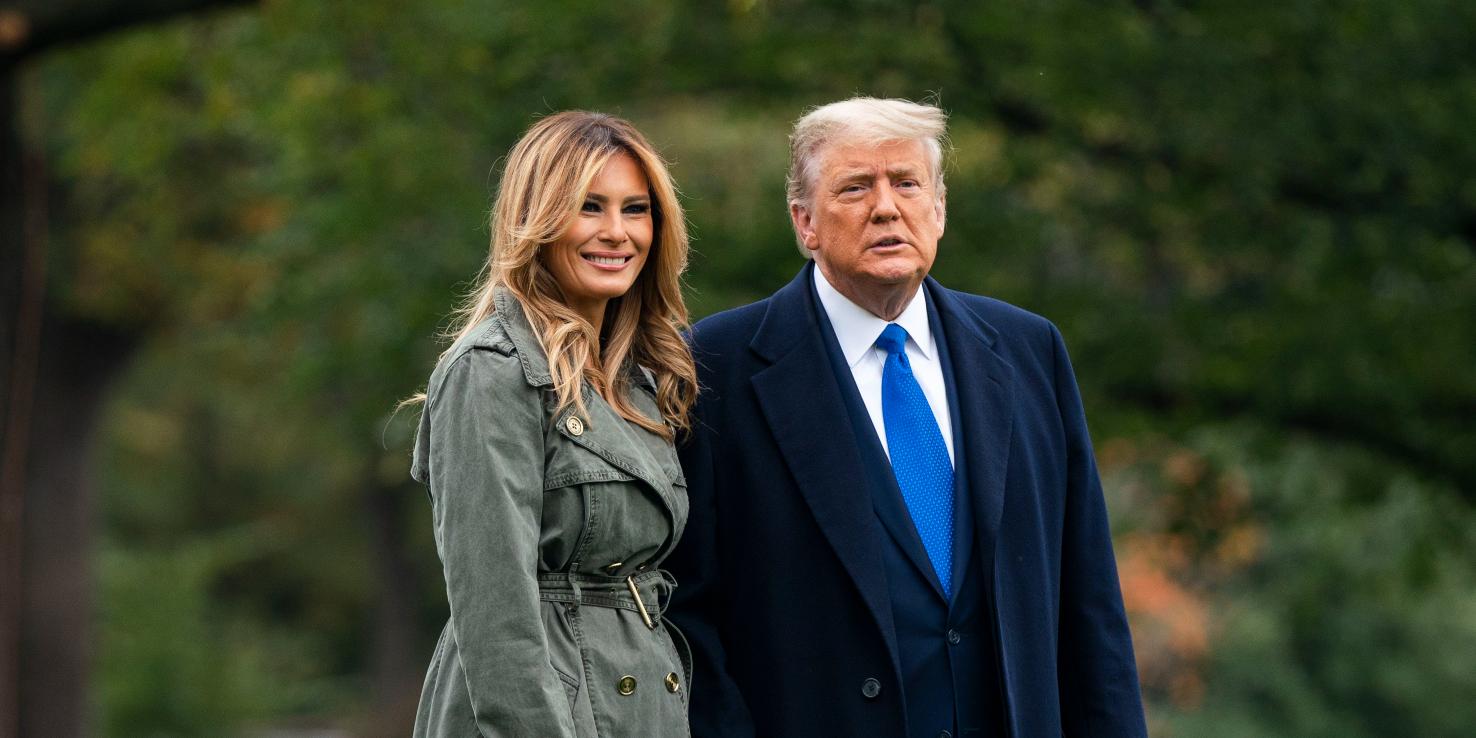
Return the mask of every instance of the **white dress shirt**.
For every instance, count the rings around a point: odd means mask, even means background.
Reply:
[[[882,446],[889,455],[882,405],[882,380],[887,353],[874,345],[888,322],[857,305],[830,284],[817,266],[814,270],[816,290],[822,307],[834,330],[840,347]],[[921,286],[906,307],[894,321],[908,333],[905,350],[914,375],[930,406],[946,445],[951,463],[954,458],[953,438],[943,371]]]

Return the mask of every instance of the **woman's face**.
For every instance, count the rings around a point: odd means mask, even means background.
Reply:
[[[594,178],[579,211],[563,236],[543,249],[544,264],[558,282],[570,306],[600,329],[607,302],[624,294],[632,287],[644,265],[652,242],[654,229],[651,198],[647,179],[639,165],[629,154],[621,153],[612,157]]]

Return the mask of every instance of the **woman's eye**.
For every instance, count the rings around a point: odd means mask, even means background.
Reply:
[[[642,215],[648,213],[650,210],[650,205],[646,203],[639,203],[626,206],[625,211],[627,214],[636,215]]]
[[[586,201],[581,208],[581,212],[596,213],[601,212],[600,204],[592,200],[590,201]]]

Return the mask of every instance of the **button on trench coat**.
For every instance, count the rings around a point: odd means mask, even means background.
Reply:
[[[679,538],[688,516],[685,483],[671,443],[625,420],[585,385],[586,418],[577,418],[571,409],[556,412],[547,360],[517,300],[503,289],[495,295],[495,314],[447,352],[431,376],[413,455],[412,476],[429,486],[438,552],[442,561],[451,612],[426,675],[414,732],[415,737],[686,737],[690,660],[683,637],[660,616],[674,583],[659,566]],[[635,406],[649,417],[660,417],[648,376],[638,371],[629,388]]]

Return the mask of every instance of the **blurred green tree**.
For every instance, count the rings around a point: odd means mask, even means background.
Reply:
[[[497,160],[535,115],[573,106],[608,110],[634,119],[672,160],[696,235],[688,296],[698,315],[765,296],[799,268],[782,201],[786,125],[806,107],[857,93],[938,98],[953,113],[948,231],[935,272],[946,284],[1007,299],[1056,320],[1074,351],[1112,505],[1155,735],[1380,736],[1397,725],[1419,735],[1456,736],[1476,717],[1450,705],[1476,686],[1476,664],[1451,655],[1474,642],[1476,457],[1476,263],[1476,141],[1465,132],[1476,106],[1476,6],[1447,0],[1360,3],[1204,3],[704,2],[344,4],[281,0],[256,11],[150,29],[52,57],[26,78],[28,131],[57,176],[51,291],[69,312],[142,329],[139,355],[110,399],[97,466],[104,495],[100,720],[107,733],[178,735],[296,722],[337,724],[370,735],[402,733],[444,604],[422,494],[404,475],[413,412],[392,417],[394,402],[420,386],[440,346],[432,337],[486,256],[485,214]]]
[[[17,69],[53,47],[79,43],[119,29],[226,3],[221,0],[146,0],[140,3],[111,0],[20,0],[0,8],[0,345],[6,350],[0,363],[0,586],[8,594],[0,600],[0,734],[72,735],[84,728],[89,644],[88,547],[74,542],[90,538],[92,505],[88,482],[77,459],[87,455],[100,399],[112,378],[116,377],[135,343],[127,331],[62,310],[45,298],[47,256],[46,219],[49,184],[44,160],[25,148],[17,134]],[[77,364],[69,360],[83,349],[91,351],[93,361]]]

